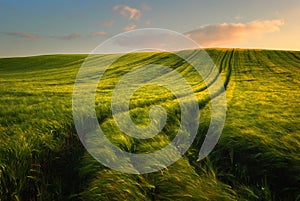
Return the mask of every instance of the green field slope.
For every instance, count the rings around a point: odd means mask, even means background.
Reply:
[[[152,105],[160,105],[166,109],[168,116],[166,124],[161,133],[150,139],[138,140],[122,133],[112,117],[110,106],[110,99],[115,86],[121,78],[133,68],[148,64],[162,64],[170,67],[184,76],[195,92],[201,111],[200,125],[197,136],[192,145],[183,157],[169,167],[154,173],[135,175],[120,173],[103,166],[87,153],[78,139],[72,117],[72,93],[78,70],[88,55],[56,55],[0,59],[0,200],[64,200],[132,200],[136,201],[201,200],[245,200],[262,201],[266,200],[287,201],[300,200],[300,52],[267,50],[213,49],[207,49],[208,53],[220,71],[226,90],[227,102],[227,116],[223,132],[217,145],[207,158],[198,161],[198,154],[210,121],[210,102],[208,98],[207,87],[204,82],[199,81],[194,69],[186,63],[180,61],[170,53],[133,53],[125,56],[106,71],[97,90],[95,105],[99,124],[111,142],[126,151],[134,153],[148,153],[165,147],[175,136],[180,124],[180,110],[178,102],[173,94],[165,88],[149,85],[141,88],[131,97],[130,112],[131,118],[137,125],[144,126],[149,124],[149,111]],[[104,63],[115,57],[115,55],[100,56]],[[113,159],[112,154],[104,152]]]

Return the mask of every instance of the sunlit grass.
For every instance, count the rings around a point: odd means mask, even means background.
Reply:
[[[132,69],[141,65],[155,63],[170,66],[183,75],[196,93],[201,111],[200,125],[197,136],[192,146],[183,158],[167,168],[155,173],[140,175],[127,175],[109,169],[100,164],[85,151],[76,135],[72,118],[72,92],[77,72],[87,55],[57,55],[20,58],[0,59],[0,200],[284,200],[288,201],[300,199],[300,92],[300,52],[255,50],[209,49],[208,51],[221,73],[226,89],[228,111],[225,125],[220,141],[209,157],[201,161],[197,161],[198,152],[208,127],[211,115],[206,86],[193,69],[186,63],[178,62],[178,58],[166,53],[147,53],[129,54],[113,64],[104,75],[98,86],[95,106],[100,126],[112,143],[126,151],[134,153],[148,153],[165,147],[176,135],[180,122],[180,107],[174,95],[162,87],[151,85],[140,88],[131,98],[130,107],[131,118],[137,125],[146,126],[150,123],[149,112],[151,106],[159,104],[166,109],[168,116],[166,125],[160,134],[148,140],[138,140],[126,135],[119,130],[111,114],[111,98],[114,87],[121,78]],[[97,59],[108,63],[115,55],[107,55]],[[103,150],[102,154],[106,154],[113,161],[113,154]],[[207,77],[208,84],[214,78]],[[164,75],[167,80],[169,75]]]

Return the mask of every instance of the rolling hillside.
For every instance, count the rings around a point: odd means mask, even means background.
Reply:
[[[195,140],[184,156],[172,165],[158,172],[138,175],[123,174],[107,168],[99,163],[85,151],[77,136],[72,117],[72,93],[77,73],[87,55],[55,55],[0,59],[0,200],[156,200],[278,200],[287,201],[300,200],[300,52],[267,50],[217,49],[206,50],[221,73],[226,90],[227,102],[227,113],[225,125],[220,140],[210,155],[201,161],[197,160],[200,147],[210,122],[210,103],[207,97],[207,88],[203,82],[194,82],[195,78],[193,70],[187,64],[178,62],[170,53],[133,53],[128,55],[108,70],[97,90],[96,103],[96,111],[99,123],[110,140],[116,145],[126,151],[136,153],[147,153],[164,147],[173,139],[180,124],[179,105],[174,95],[162,87],[148,86],[141,88],[131,97],[130,114],[135,123],[142,126],[149,123],[149,110],[151,105],[161,105],[169,112],[166,125],[160,134],[151,139],[139,141],[123,134],[118,128],[112,117],[110,110],[110,100],[115,84],[131,69],[136,66],[157,63],[170,66],[185,77],[191,85],[198,99],[201,112],[200,126]],[[110,60],[115,55],[107,55],[100,59]]]

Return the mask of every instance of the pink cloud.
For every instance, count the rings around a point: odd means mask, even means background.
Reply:
[[[104,22],[103,25],[107,27],[110,27],[114,25],[115,24],[115,20],[111,20],[111,21]]]
[[[129,25],[123,28],[123,30],[128,31],[133,30],[137,27],[136,26],[135,24],[130,24],[132,25]]]
[[[116,5],[113,7],[113,11],[117,12],[124,17],[129,19],[130,20],[139,20],[141,15],[141,11],[139,9],[135,8],[125,5]]]
[[[21,32],[1,32],[1,33],[6,35],[13,36],[21,38],[32,39],[30,40],[37,39],[40,37],[40,36],[36,34],[25,33]]]
[[[121,7],[121,5],[116,5],[113,7],[113,11],[116,11],[120,9]]]
[[[266,33],[275,32],[280,30],[280,27],[285,23],[281,20],[263,20],[261,21],[252,21],[248,23],[229,23],[231,24],[226,23],[213,25],[207,25],[203,26],[198,29],[185,33],[185,35],[189,37],[201,45],[205,47],[211,47],[229,45],[233,45],[249,41],[249,40],[262,35]]]
[[[100,36],[107,35],[107,32],[101,31],[99,32],[92,32],[91,31],[90,36]]]

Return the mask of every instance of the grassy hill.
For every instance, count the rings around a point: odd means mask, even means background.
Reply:
[[[182,74],[189,80],[198,97],[201,110],[201,118],[197,136],[192,146],[184,156],[170,167],[154,173],[138,175],[123,174],[107,168],[96,161],[83,148],[76,134],[72,117],[72,92],[77,73],[87,55],[56,55],[0,59],[0,200],[254,200],[280,200],[285,201],[300,200],[300,52],[265,50],[209,49],[207,51],[220,71],[226,88],[227,104],[227,115],[224,129],[221,138],[212,153],[205,159],[197,161],[198,153],[210,120],[210,103],[204,101],[207,94],[204,84],[194,83],[192,70],[184,64],[178,64],[171,55],[164,53],[137,53],[129,55],[118,65],[110,69],[104,77],[103,85],[98,87],[96,99],[96,110],[100,124],[112,142],[123,149],[134,153],[152,151],[163,147],[173,138],[180,122],[179,106],[174,96],[164,88],[144,87],[137,91],[132,98],[130,109],[133,120],[140,125],[147,125],[150,105],[162,105],[168,112],[167,124],[161,133],[152,139],[140,142],[120,132],[113,120],[110,111],[110,98],[114,86],[120,78],[134,66],[158,62],[162,64],[169,65]]]

